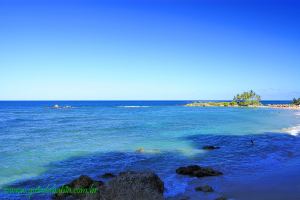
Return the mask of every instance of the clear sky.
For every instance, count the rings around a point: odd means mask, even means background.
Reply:
[[[265,0],[249,1],[245,0],[235,1],[200,0],[196,1],[188,0],[94,0],[0,0],[0,100],[49,100],[53,99],[64,100],[128,100],[201,99],[231,99],[236,92],[252,89],[261,95],[263,99],[289,99],[300,96],[300,2],[287,0],[277,1]]]

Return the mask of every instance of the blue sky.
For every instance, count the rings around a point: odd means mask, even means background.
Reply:
[[[0,0],[0,100],[49,100],[53,99],[66,100],[132,100],[147,99],[151,100],[178,99],[231,99],[234,94],[252,88],[265,99],[289,99],[300,96],[300,86],[299,82],[300,68],[300,4],[295,1],[250,1],[244,0],[232,1],[151,0],[118,0],[46,0],[32,1]]]

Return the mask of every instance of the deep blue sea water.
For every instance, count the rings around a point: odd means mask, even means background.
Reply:
[[[192,101],[0,101],[0,187],[45,187],[51,185],[59,186],[66,183],[82,174],[86,174],[98,179],[100,175],[106,172],[116,173],[126,170],[154,170],[165,182],[166,189],[165,196],[170,197],[177,195],[187,190],[194,180],[176,175],[175,171],[177,167],[191,164],[195,164],[211,166],[225,173],[224,177],[227,181],[239,179],[241,175],[250,176],[260,173],[265,173],[281,167],[285,164],[298,161],[300,156],[300,141],[297,135],[299,128],[300,120],[299,111],[262,108],[189,107],[181,106]],[[27,196],[8,194],[2,191],[0,198],[17,199],[23,199]],[[216,145],[222,147],[218,150],[208,152],[201,149],[202,145]],[[32,199],[48,199],[49,195],[35,195]],[[288,103],[288,101],[264,101],[263,104],[282,103]],[[51,107],[56,104],[63,106],[71,106],[71,108],[55,109]],[[135,151],[140,148],[144,148],[143,154]],[[222,185],[215,186],[222,192]],[[255,145],[251,144],[250,140],[254,140]]]

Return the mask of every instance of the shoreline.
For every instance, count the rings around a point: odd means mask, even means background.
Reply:
[[[186,104],[183,106],[188,107],[222,107],[239,108],[270,108],[279,109],[296,110],[300,110],[300,106],[291,104],[276,104],[258,105],[241,106],[237,105],[230,105],[229,102],[196,102],[192,103]]]
[[[270,108],[281,109],[296,110],[300,110],[300,106],[289,104],[273,104],[275,105],[270,104],[264,107]]]

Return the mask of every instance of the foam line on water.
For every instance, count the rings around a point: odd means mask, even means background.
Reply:
[[[300,125],[296,125],[298,126],[294,126],[289,128],[284,128],[283,131],[291,135],[296,136],[300,134]]]

